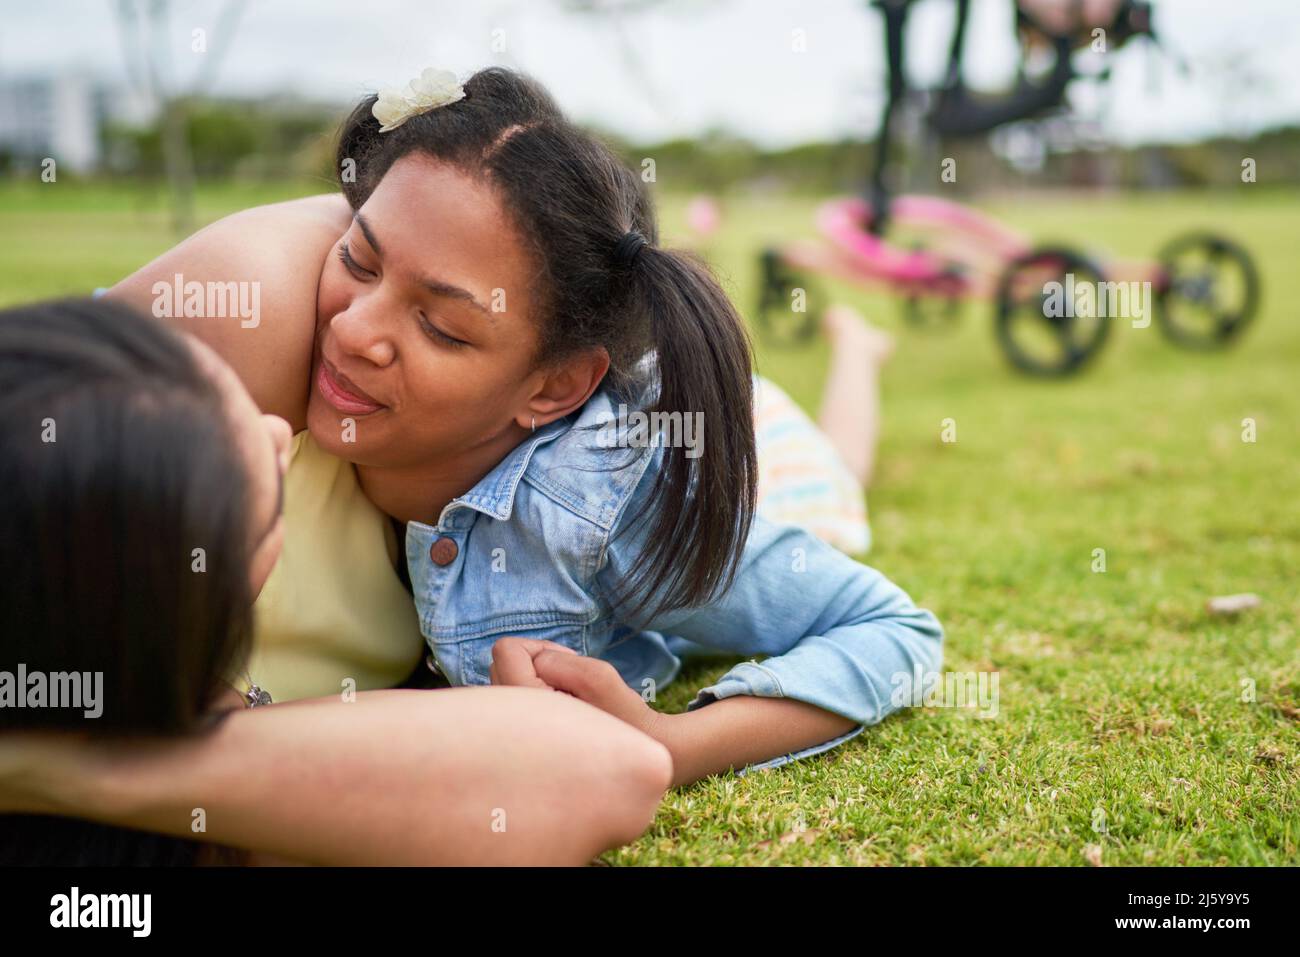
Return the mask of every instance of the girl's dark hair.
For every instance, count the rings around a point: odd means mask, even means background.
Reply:
[[[663,610],[705,603],[730,584],[748,533],[755,503],[756,473],[750,346],[743,322],[705,265],[690,254],[658,247],[654,208],[639,179],[601,142],[566,120],[544,88],[526,76],[492,67],[474,74],[464,85],[464,99],[408,119],[402,126],[383,134],[371,111],[377,97],[365,97],[345,122],[336,152],[341,188],[353,209],[360,208],[395,161],[409,154],[422,154],[486,180],[494,187],[539,267],[534,298],[539,304],[539,364],[553,363],[583,351],[603,346],[611,358],[608,386],[620,394],[632,394],[638,362],[653,351],[658,372],[646,411],[700,415],[707,447],[693,459],[683,447],[667,447],[645,511],[634,520],[646,522],[646,546],[627,581],[623,596],[640,596],[627,611]],[[627,232],[638,231],[649,243],[632,258],[615,256]]]
[[[251,641],[253,596],[247,574],[252,553],[247,474],[219,391],[179,334],[154,320],[104,300],[71,300],[0,310],[0,556],[0,671],[102,675],[98,718],[77,707],[0,708],[0,729],[70,729],[97,734],[180,734],[204,729],[215,694],[243,663]],[[9,816],[0,819],[0,863],[135,863],[185,860],[191,843],[76,821]]]

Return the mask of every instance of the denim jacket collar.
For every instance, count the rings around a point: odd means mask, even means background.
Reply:
[[[582,407],[532,433],[505,457],[469,491],[448,503],[438,520],[438,528],[444,528],[447,519],[457,508],[466,507],[500,521],[510,520],[518,488],[538,449],[552,442],[576,428],[594,428],[613,420],[617,403],[638,403],[644,405],[653,399],[652,391],[656,386],[652,374],[654,358],[653,354],[640,362],[624,389],[616,390],[607,385],[598,388]],[[579,445],[587,452],[594,443],[599,448],[600,442],[594,438],[580,440]],[[573,448],[563,452],[566,457],[580,454]],[[604,458],[607,453],[597,447],[596,458]]]
[[[531,434],[504,458],[468,492],[452,500],[444,509],[438,520],[438,526],[442,527],[449,513],[458,507],[464,506],[501,521],[507,521],[512,515],[517,488],[536,450],[541,446],[559,437],[572,427],[572,417],[565,417],[549,424]]]

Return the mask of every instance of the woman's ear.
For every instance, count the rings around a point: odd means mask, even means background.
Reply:
[[[582,406],[602,382],[609,368],[610,360],[604,347],[596,347],[573,355],[545,371],[540,387],[528,402],[526,410],[516,421],[522,427],[526,429],[547,424],[565,416]]]

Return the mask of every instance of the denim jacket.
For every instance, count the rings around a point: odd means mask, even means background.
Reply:
[[[446,505],[436,526],[408,523],[405,547],[421,628],[438,667],[453,685],[488,684],[492,645],[501,637],[520,636],[552,641],[611,662],[630,687],[648,697],[677,677],[683,658],[706,654],[767,657],[737,664],[688,704],[690,710],[733,695],[789,697],[852,719],[860,727],[823,744],[752,767],[770,767],[832,748],[884,718],[912,696],[903,693],[914,673],[940,667],[942,632],[937,620],[878,572],[851,559],[799,528],[772,524],[756,515],[733,585],[710,604],[663,613],[634,629],[619,621],[612,600],[644,544],[639,516],[664,453],[656,446],[609,447],[628,434],[604,426],[617,415],[618,398],[602,388],[576,413],[534,432],[467,493]]]

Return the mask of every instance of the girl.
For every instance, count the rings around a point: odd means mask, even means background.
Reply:
[[[252,862],[383,863],[583,863],[605,848],[635,838],[650,820],[670,774],[664,749],[626,725],[565,697],[511,689],[365,693],[352,702],[319,701],[230,713],[229,678],[243,670],[251,632],[253,599],[275,563],[284,533],[280,505],[290,432],[283,420],[260,414],[237,378],[212,352],[119,305],[72,301],[0,311],[0,553],[0,670],[8,674],[78,673],[86,696],[76,707],[14,707],[18,687],[0,701],[0,864],[188,864],[247,858],[197,843],[193,837],[257,851]],[[72,813],[118,826],[51,816]],[[141,826],[168,833],[168,838],[131,829]]]
[[[408,96],[364,99],[345,124],[337,155],[346,208],[327,197],[237,214],[201,232],[117,286],[110,294],[157,310],[159,283],[258,282],[263,316],[254,328],[230,315],[170,314],[231,362],[262,409],[283,415],[299,434],[294,463],[310,481],[289,491],[311,509],[290,516],[286,563],[271,583],[252,676],[263,686],[293,698],[312,681],[325,693],[348,681],[392,680],[415,661],[391,585],[408,583],[432,665],[450,684],[490,684],[495,646],[505,636],[530,640],[501,646],[506,679],[538,680],[518,655],[536,656],[550,642],[601,660],[646,697],[676,675],[682,656],[706,648],[768,659],[739,665],[655,730],[678,762],[677,780],[826,750],[894,711],[914,670],[938,667],[942,636],[936,621],[887,580],[799,529],[754,518],[757,470],[750,357],[743,324],[707,270],[692,258],[657,247],[653,211],[639,180],[595,140],[569,123],[537,84],[507,70],[477,72],[462,88],[427,73]],[[632,433],[618,425],[621,412],[646,408],[693,422],[700,444]],[[338,656],[322,661],[320,633],[328,628]]]

